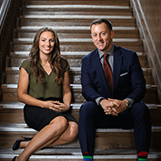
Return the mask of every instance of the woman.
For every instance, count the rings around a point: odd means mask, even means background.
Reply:
[[[24,117],[27,125],[32,128],[38,131],[31,141],[27,140],[17,140],[13,146],[13,150],[20,148],[25,148],[23,152],[18,156],[13,158],[13,161],[24,161],[28,160],[31,155],[35,152],[45,147],[50,147],[54,146],[68,143],[72,141],[77,137],[78,131],[78,126],[76,122],[72,116],[68,112],[70,105],[71,99],[71,95],[69,79],[69,65],[66,59],[62,58],[60,55],[60,50],[59,41],[56,33],[51,29],[45,28],[41,28],[37,33],[34,39],[30,54],[30,60],[25,60],[20,68],[20,72],[19,77],[17,94],[18,100],[26,104],[24,108]]]

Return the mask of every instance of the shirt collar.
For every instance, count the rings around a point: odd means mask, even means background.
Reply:
[[[112,46],[108,52],[105,54],[113,55],[114,53],[114,45],[112,45]],[[101,59],[104,55],[104,53],[103,53],[99,50],[98,49],[99,58]]]

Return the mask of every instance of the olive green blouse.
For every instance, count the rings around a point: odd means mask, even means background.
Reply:
[[[46,83],[45,85],[41,84],[39,80],[37,82],[34,75],[34,74],[31,69],[29,60],[25,60],[22,64],[21,67],[23,67],[29,75],[29,79],[28,94],[33,97],[36,98],[45,98],[54,97],[58,98],[62,97],[62,87],[61,85],[57,85],[55,81],[56,73],[53,71],[48,75],[44,69],[45,74],[45,78],[43,79],[47,82]],[[65,58],[61,58],[61,64],[63,72],[63,74],[70,69],[68,61]]]

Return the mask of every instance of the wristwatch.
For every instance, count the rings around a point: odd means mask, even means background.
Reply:
[[[129,110],[131,108],[132,104],[130,103],[131,102],[125,99],[126,103],[126,106]]]

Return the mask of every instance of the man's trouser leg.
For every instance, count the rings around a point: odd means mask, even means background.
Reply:
[[[134,133],[135,141],[136,145],[137,153],[139,153],[143,151],[149,152],[151,136],[151,123],[149,111],[148,107],[145,104],[141,103],[135,103],[131,109],[131,115],[133,119],[134,125]]]
[[[95,123],[96,119],[97,111],[98,106],[95,103],[91,102],[87,102],[83,104],[80,110],[79,125],[78,130],[79,128],[79,140],[81,148],[83,154],[88,152],[89,157],[90,156],[93,156],[95,144]]]

